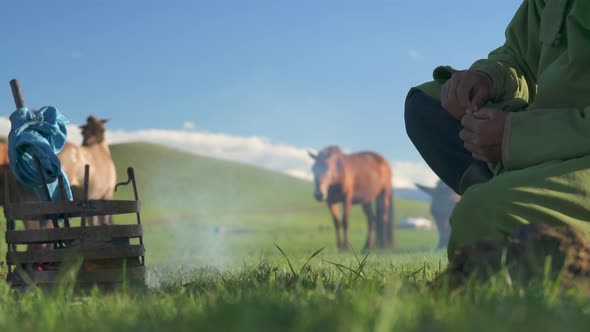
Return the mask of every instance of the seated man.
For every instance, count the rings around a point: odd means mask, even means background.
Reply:
[[[407,133],[421,155],[437,175],[456,192],[462,196],[451,217],[451,234],[447,254],[452,255],[457,248],[484,238],[500,240],[523,223],[569,224],[586,230],[590,225],[590,1],[578,0],[524,0],[507,28],[505,44],[490,53],[487,59],[478,60],[468,70],[458,71],[448,67],[439,67],[434,70],[434,80],[411,89],[406,99],[405,118]]]

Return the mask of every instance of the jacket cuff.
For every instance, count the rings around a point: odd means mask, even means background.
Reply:
[[[486,74],[491,78],[492,82],[491,100],[495,103],[504,100],[513,98],[506,96],[506,91],[508,91],[506,81],[505,79],[506,75],[506,69],[504,68],[497,62],[485,59],[482,59],[477,61],[469,68],[470,70],[482,72]]]

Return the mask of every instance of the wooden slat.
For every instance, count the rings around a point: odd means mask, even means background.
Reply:
[[[5,236],[7,244],[18,244],[47,243],[71,240],[94,239],[109,241],[115,238],[136,238],[142,236],[142,226],[137,224],[130,225],[116,225],[85,227],[72,227],[68,228],[31,230],[7,231]]]
[[[68,258],[76,255],[80,255],[85,259],[106,259],[132,257],[136,257],[143,256],[145,252],[143,245],[122,245],[116,246],[99,248],[81,249],[77,248],[55,249],[38,249],[21,252],[12,251],[7,253],[6,258],[6,262],[11,265],[27,263],[61,262]]]
[[[78,273],[76,281],[78,283],[117,283],[123,281],[123,269],[114,269],[103,269],[90,272],[86,271],[82,271]],[[36,284],[51,284],[59,282],[59,271],[34,271],[28,274],[32,282]],[[125,272],[127,281],[140,281],[145,280],[145,266],[139,266],[137,267],[128,267]],[[27,285],[17,271],[7,275],[7,281],[14,286]]]
[[[90,200],[86,201],[80,200],[74,201],[60,201],[46,202],[38,201],[7,204],[5,211],[5,215],[7,219],[27,220],[36,219],[48,219],[53,215],[61,216],[65,215],[71,218],[75,217],[79,217],[83,214],[88,216],[109,215],[132,213],[136,213],[140,212],[140,202],[132,200]]]

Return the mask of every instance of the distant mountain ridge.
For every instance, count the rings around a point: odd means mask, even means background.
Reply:
[[[429,202],[431,199],[429,195],[418,189],[406,188],[394,188],[394,196],[397,197],[406,199],[411,200],[422,201]]]

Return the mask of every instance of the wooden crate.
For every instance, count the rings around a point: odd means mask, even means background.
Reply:
[[[62,280],[64,275],[74,275],[75,288],[82,289],[96,285],[103,289],[113,289],[124,284],[136,287],[145,287],[145,252],[140,214],[140,204],[133,167],[127,170],[128,180],[116,186],[133,185],[134,200],[69,200],[50,201],[48,193],[45,201],[23,202],[10,202],[10,181],[8,171],[5,180],[5,190],[6,202],[4,211],[7,222],[5,237],[8,249],[6,256],[8,270],[7,280],[13,287],[24,288],[33,285],[40,287],[51,287],[56,285]],[[92,216],[130,214],[136,214],[136,224],[87,226],[87,219]],[[17,222],[25,220],[52,220],[48,224],[50,228],[16,230]],[[89,168],[86,164],[85,183],[85,193],[87,198],[88,188]],[[80,218],[80,226],[72,226],[69,221],[74,218]],[[63,181],[59,181],[64,198]],[[63,225],[59,225],[58,220],[63,221]]]

